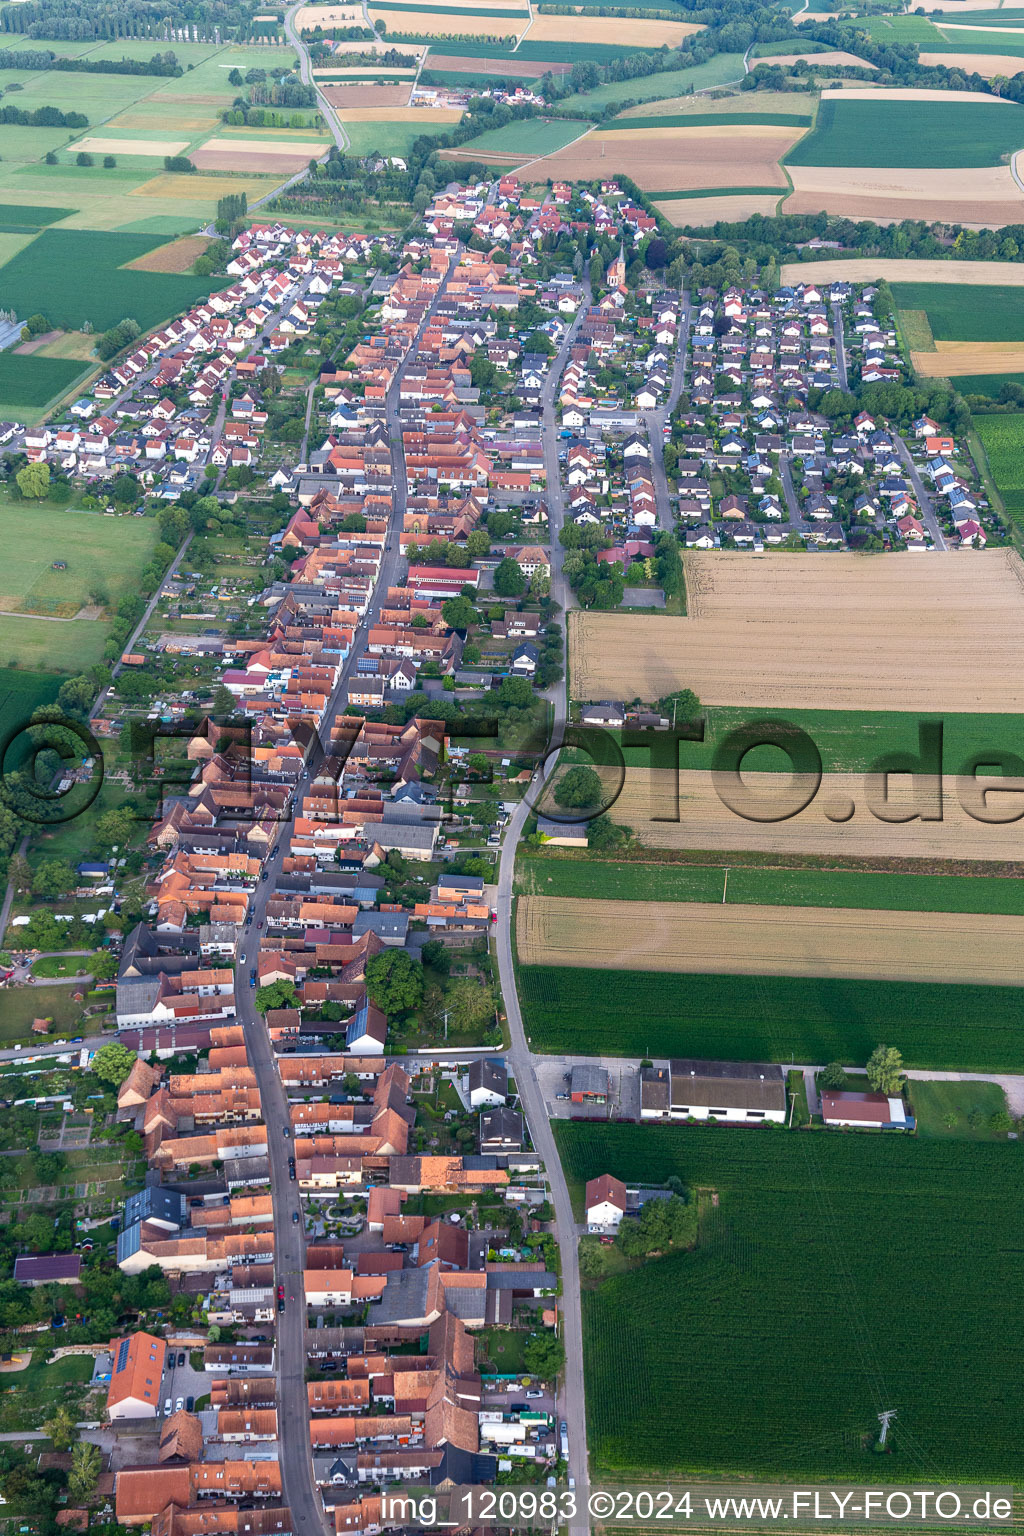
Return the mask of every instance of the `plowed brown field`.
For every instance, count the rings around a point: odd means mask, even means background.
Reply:
[[[971,561],[948,557],[691,553],[686,559],[687,618],[576,611],[570,614],[571,692],[579,700],[657,698],[690,686],[704,703],[725,706],[1010,713],[1024,709],[1024,567],[1015,553],[1005,549]]]
[[[879,803],[880,789],[862,773],[825,774],[810,804],[789,819],[773,822],[753,821],[724,804],[707,770],[679,772],[679,821],[650,819],[676,815],[675,778],[668,771],[628,768],[622,793],[609,811],[612,819],[633,829],[641,843],[652,848],[764,853],[788,857],[805,855],[937,861],[1013,861],[1024,858],[1024,823],[990,824],[978,821],[960,805],[959,790],[971,806],[970,788],[950,775],[943,780],[942,821],[916,820],[895,824],[878,820],[870,807]],[[781,814],[808,797],[815,785],[788,775],[745,773],[742,780],[773,814]],[[912,810],[910,779],[893,775],[889,784],[891,806]],[[1020,781],[1012,781],[1018,792],[988,795],[989,809],[1019,811]]]
[[[203,254],[210,242],[206,236],[189,236],[156,248],[126,265],[131,269],[167,273],[182,273],[188,271],[198,256]]]
[[[1024,983],[1024,918],[1008,916],[730,905],[719,903],[629,902],[521,896],[517,916],[517,943],[521,963],[672,972],[777,975],[1016,986]]]
[[[538,173],[556,179],[591,180],[621,172],[628,175],[644,190],[684,190],[745,185],[785,188],[787,183],[778,161],[805,130],[782,126],[728,124],[710,134],[706,128],[684,126],[617,131],[598,129],[571,145],[537,162]]]

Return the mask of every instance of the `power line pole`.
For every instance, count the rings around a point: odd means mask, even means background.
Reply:
[[[891,1421],[897,1416],[897,1410],[883,1410],[878,1416],[881,1427],[881,1432],[879,1440],[879,1445],[883,1447],[885,1446]]]

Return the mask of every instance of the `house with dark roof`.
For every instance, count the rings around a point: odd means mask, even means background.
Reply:
[[[785,1123],[787,1109],[785,1082],[781,1067],[771,1064],[674,1059],[667,1066],[642,1068],[640,1074],[641,1120],[713,1120],[733,1123],[754,1124],[769,1121]]]

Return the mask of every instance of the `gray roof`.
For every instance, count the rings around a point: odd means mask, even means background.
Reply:
[[[507,1070],[503,1062],[486,1059],[477,1059],[470,1064],[468,1076],[469,1092],[485,1089],[503,1096],[507,1095],[508,1081]]]
[[[557,1287],[557,1277],[553,1272],[512,1269],[508,1272],[490,1270],[487,1275],[487,1288],[509,1290],[551,1290]]]
[[[411,849],[433,851],[439,831],[437,824],[427,824],[377,823],[367,829],[367,839],[386,849]]]
[[[179,1229],[188,1225],[187,1202],[184,1195],[157,1185],[148,1186],[128,1196],[124,1202],[122,1219],[125,1226],[134,1222],[154,1219],[173,1222]]]
[[[572,1065],[570,1085],[572,1093],[586,1093],[607,1095],[609,1079],[606,1069],[590,1064]]]
[[[694,1105],[709,1107],[786,1110],[786,1096],[783,1069],[775,1064],[674,1059],[670,1062],[672,1107]]]
[[[384,913],[373,910],[361,912],[357,915],[352,926],[353,938],[359,938],[368,932],[372,932],[382,939],[391,938],[405,942],[410,920],[409,912],[395,913]]]
[[[118,1016],[150,1013],[159,995],[161,983],[158,977],[135,977],[116,984],[116,1009]]]
[[[480,1117],[480,1135],[481,1147],[485,1142],[496,1140],[508,1148],[513,1142],[517,1148],[523,1143],[523,1120],[521,1114],[507,1106],[496,1106],[482,1111]]]

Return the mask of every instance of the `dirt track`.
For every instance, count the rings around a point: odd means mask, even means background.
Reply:
[[[827,908],[803,908],[667,902],[626,902],[528,896],[520,898],[517,916],[517,943],[521,963],[670,972],[805,976],[1015,986],[1024,984],[1024,921],[1021,917]]]
[[[1024,708],[1024,564],[1007,549],[969,560],[960,556],[692,553],[685,560],[688,618],[574,611],[570,615],[571,692],[579,700],[643,698],[651,702],[680,687],[691,687],[703,703],[728,706],[1009,713]]]

